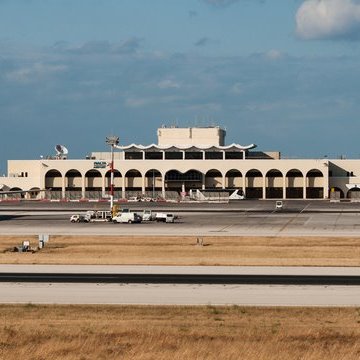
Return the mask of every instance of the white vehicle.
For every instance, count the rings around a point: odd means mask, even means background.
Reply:
[[[85,222],[89,222],[89,220],[86,216],[77,214],[70,216],[70,222],[74,223]]]
[[[112,218],[113,223],[140,223],[142,220],[141,216],[138,215],[138,214],[131,212],[125,212],[127,213],[120,212],[122,213],[118,213],[115,217]]]
[[[111,221],[111,212],[109,211],[87,211],[85,218],[87,218],[89,222],[107,222]]]
[[[89,221],[84,217],[86,216],[77,214],[75,215],[71,215],[70,220],[70,222],[74,223],[77,222],[85,222]]]
[[[178,217],[171,213],[156,213],[155,220],[158,222],[174,223],[176,218]]]
[[[275,205],[275,209],[278,210],[282,210],[283,208],[283,202],[281,201],[276,201]]]
[[[141,216],[143,221],[154,221],[156,218],[156,214],[151,211],[153,210],[144,210],[142,214],[139,216]]]

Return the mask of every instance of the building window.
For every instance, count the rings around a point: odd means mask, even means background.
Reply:
[[[225,159],[243,159],[243,152],[239,152],[241,151],[237,152],[225,152]]]
[[[213,160],[218,159],[223,159],[223,153],[221,152],[205,152],[205,159],[209,159]]]
[[[198,159],[201,160],[203,159],[203,153],[201,152],[185,152],[185,159],[194,160]]]
[[[145,159],[148,160],[162,160],[163,153],[161,152],[145,152]]]
[[[170,160],[182,160],[183,158],[183,153],[181,152],[165,152],[165,159]]]
[[[125,159],[128,160],[142,160],[143,156],[143,153],[141,152],[125,152]]]

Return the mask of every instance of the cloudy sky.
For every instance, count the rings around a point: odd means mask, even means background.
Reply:
[[[360,1],[353,0],[0,0],[0,174],[6,172],[6,159],[30,159],[54,153],[53,146],[59,143],[69,148],[71,158],[84,157],[88,152],[106,150],[105,138],[109,133],[118,135],[122,144],[136,143],[149,144],[156,141],[156,128],[162,125],[194,126],[221,125],[227,128],[227,143],[256,144],[260,150],[280,150],[284,157],[360,157]]]

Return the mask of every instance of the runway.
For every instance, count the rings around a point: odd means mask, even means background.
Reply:
[[[129,284],[69,284],[61,283],[57,284],[49,283],[36,284],[32,283],[0,283],[0,303],[70,304],[109,304],[160,305],[237,305],[262,306],[360,306],[360,286],[294,286],[270,285],[209,285]]]
[[[30,277],[36,274],[41,277],[45,274],[43,283],[27,282],[0,282],[0,303],[76,304],[125,304],[160,305],[233,305],[278,306],[360,306],[360,286],[340,285],[299,285],[250,284],[224,283],[220,284],[180,283],[167,284],[146,282],[151,274],[161,274],[165,276],[171,274],[188,279],[190,275],[197,274],[198,278],[209,276],[225,277],[240,276],[246,274],[258,278],[264,274],[274,278],[290,274],[295,279],[317,276],[322,278],[334,276],[360,278],[360,268],[265,267],[174,267],[152,266],[101,266],[13,265],[0,265],[1,274],[18,275],[22,276],[26,271]],[[120,274],[137,275],[142,276],[142,283],[105,283],[100,281],[95,283],[68,283],[54,281],[45,275],[52,271],[53,276],[68,274],[87,275],[90,268],[96,275]]]

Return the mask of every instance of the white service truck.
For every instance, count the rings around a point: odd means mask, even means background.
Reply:
[[[140,223],[142,220],[141,215],[140,217],[137,213],[131,212],[119,212],[116,216],[112,218],[113,223]]]
[[[159,213],[161,212],[157,213],[156,212],[155,219],[158,222],[174,223],[177,218],[177,216],[172,213]]]
[[[93,211],[92,210],[86,212],[85,217],[86,218],[88,222],[110,222],[111,220],[111,212],[109,211],[99,211],[101,210]]]

